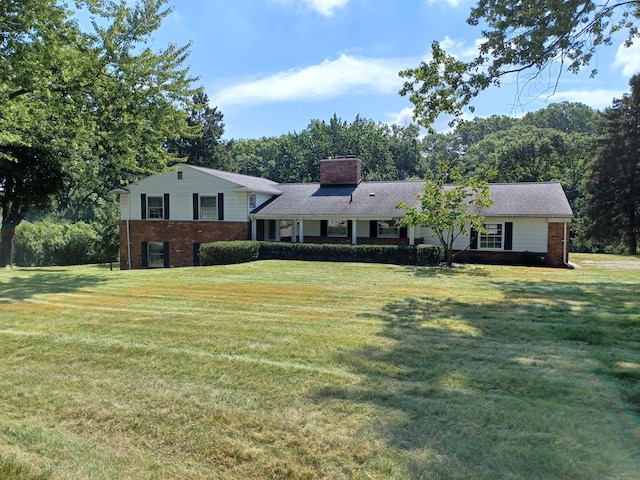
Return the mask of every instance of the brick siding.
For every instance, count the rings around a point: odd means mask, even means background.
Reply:
[[[362,163],[360,158],[347,158],[325,159],[320,161],[320,181],[321,185],[357,185],[361,179],[361,175]]]
[[[142,242],[169,242],[169,261],[171,267],[193,266],[194,262],[193,244],[232,240],[250,240],[250,222],[239,222],[181,221],[130,220],[131,260],[132,268],[142,268]],[[126,221],[120,221],[120,269],[127,269],[127,234]]]

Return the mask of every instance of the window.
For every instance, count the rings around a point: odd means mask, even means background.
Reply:
[[[293,222],[290,220],[280,220],[279,224],[280,234],[280,238],[289,238],[293,237]]]
[[[399,232],[400,228],[399,221],[395,219],[388,220],[379,220],[377,227],[378,231],[377,232],[378,237],[387,238],[399,238]]]
[[[163,197],[159,196],[147,196],[147,218],[152,219],[164,219]]]
[[[218,220],[217,207],[217,196],[200,196],[200,220]]]
[[[488,233],[479,233],[479,248],[484,249],[503,249],[503,224],[499,223],[489,223],[484,225]]]
[[[248,198],[249,208],[250,209],[252,210],[256,208],[256,195],[252,193],[253,194],[249,194]]]
[[[348,237],[348,220],[334,219],[330,219],[332,220],[328,220],[327,227],[327,236],[332,237]]]
[[[177,178],[178,180],[182,180],[183,178],[183,172],[179,171],[177,173]]]
[[[164,244],[159,242],[148,242],[148,267],[164,267]]]

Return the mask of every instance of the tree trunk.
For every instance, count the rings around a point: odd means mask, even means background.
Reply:
[[[13,246],[16,227],[13,223],[6,221],[2,223],[1,231],[0,252],[0,267],[4,268],[13,264]]]

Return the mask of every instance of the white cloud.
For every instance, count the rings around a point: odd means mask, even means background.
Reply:
[[[403,126],[407,126],[415,122],[413,118],[413,108],[407,107],[398,113],[393,113],[388,116],[392,119],[390,123],[391,124]]]
[[[434,4],[443,1],[454,7],[458,6],[460,4],[460,0],[428,0],[429,5]]]
[[[621,98],[625,92],[622,90],[613,90],[597,89],[595,90],[579,90],[556,92],[553,96],[553,101],[562,101],[579,102],[596,109],[602,109],[611,106],[613,98]]]
[[[398,72],[414,63],[416,59],[382,59],[357,57],[343,54],[337,60],[325,60],[321,64],[299,69],[280,72],[264,78],[231,86],[218,91],[213,96],[213,103],[224,108],[231,105],[258,104],[286,101],[316,101],[347,94],[372,93],[394,94],[398,92],[402,86],[402,79],[398,76]]]
[[[623,43],[619,46],[615,56],[614,65],[616,67],[622,66],[622,73],[624,77],[630,77],[640,71],[640,42],[637,42],[627,48]]]
[[[331,16],[337,8],[341,8],[347,5],[350,0],[274,0],[280,3],[285,3],[289,4],[299,2],[301,2],[307,5],[321,14],[327,16]]]

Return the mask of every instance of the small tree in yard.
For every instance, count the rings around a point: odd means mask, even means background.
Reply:
[[[450,167],[446,164],[441,164],[437,170],[427,175],[422,194],[415,194],[420,203],[419,207],[410,207],[404,202],[398,203],[397,208],[407,210],[406,214],[401,221],[402,225],[411,226],[419,225],[432,229],[432,236],[437,236],[442,246],[445,250],[447,267],[451,267],[453,263],[453,246],[456,239],[461,235],[468,235],[471,230],[486,233],[484,218],[480,213],[482,208],[490,207],[493,203],[487,182],[477,177],[463,177],[459,169]]]

